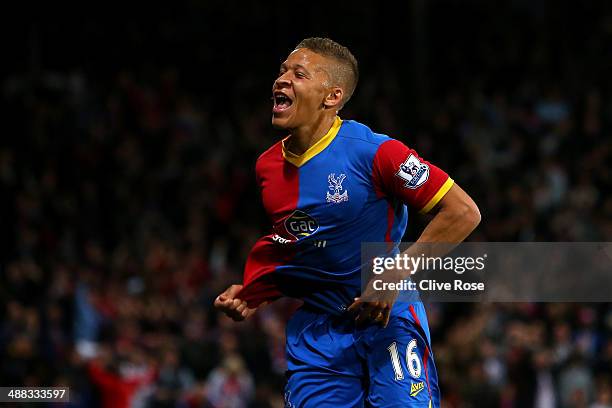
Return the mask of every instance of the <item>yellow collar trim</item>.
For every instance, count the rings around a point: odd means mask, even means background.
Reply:
[[[332,126],[328,132],[305,152],[301,155],[296,155],[288,150],[285,145],[286,138],[282,140],[282,153],[285,160],[298,167],[303,165],[322,151],[334,140],[340,129],[342,121],[337,115]]]

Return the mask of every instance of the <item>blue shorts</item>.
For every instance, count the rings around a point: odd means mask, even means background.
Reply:
[[[287,339],[288,381],[285,391],[285,407],[303,408],[401,407],[438,408],[440,403],[438,380],[430,345],[426,316],[422,303],[406,304],[405,313],[394,313],[386,329],[376,324],[357,329],[352,318],[334,316],[303,307],[296,312],[287,325]]]

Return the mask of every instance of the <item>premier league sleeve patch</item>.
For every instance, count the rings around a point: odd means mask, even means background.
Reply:
[[[389,197],[396,198],[405,204],[419,211],[429,212],[444,195],[452,185],[452,179],[446,189],[441,190],[449,179],[449,175],[435,165],[420,157],[417,152],[395,139],[390,139],[380,145],[374,157],[372,174],[375,188],[380,197]]]
[[[401,164],[396,174],[399,177],[405,181],[404,187],[412,189],[416,189],[425,183],[428,179],[430,170],[428,165],[421,162],[414,154],[410,154],[408,158]]]

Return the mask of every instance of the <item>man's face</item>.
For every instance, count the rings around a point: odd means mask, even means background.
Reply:
[[[330,77],[324,68],[329,62],[325,57],[304,48],[300,48],[292,52],[281,65],[278,78],[274,82],[272,90],[274,102],[272,112],[272,125],[282,129],[294,129],[315,122],[324,109],[324,100],[330,89]]]

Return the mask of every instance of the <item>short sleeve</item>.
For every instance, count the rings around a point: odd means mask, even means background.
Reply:
[[[373,180],[376,191],[381,195],[398,199],[422,213],[427,213],[440,201],[452,186],[454,182],[444,171],[420,157],[416,152],[397,140],[391,139],[381,144],[378,148],[373,160]]]

